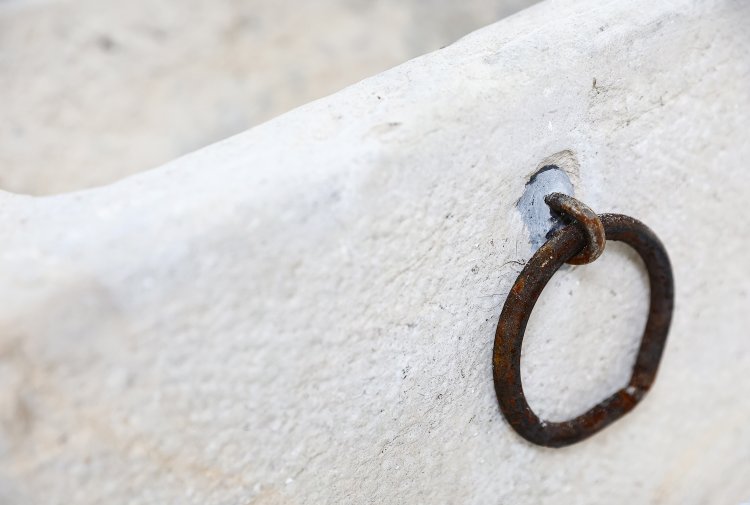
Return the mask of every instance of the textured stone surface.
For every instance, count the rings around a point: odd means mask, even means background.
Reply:
[[[108,183],[127,175],[150,168],[241,131],[302,104],[334,92],[357,81],[452,42],[467,33],[532,4],[534,0],[325,0],[102,0],[4,0],[0,4],[0,189],[31,194],[57,193]]]
[[[354,503],[675,504],[736,503],[750,499],[750,401],[749,287],[750,235],[746,221],[750,59],[750,6],[745,2],[548,1],[432,53],[159,168],[99,189],[45,198],[0,194],[0,502],[11,504],[179,503],[208,505]],[[596,210],[627,213],[646,222],[659,234],[673,258],[677,311],[656,386],[635,411],[590,440],[559,451],[531,446],[514,434],[498,412],[491,379],[491,348],[500,307],[520,265],[532,252],[517,204],[531,173],[558,159],[580,197]],[[593,265],[564,269],[553,279],[533,315],[524,350],[524,381],[532,406],[549,419],[562,419],[585,409],[625,382],[645,315],[647,290],[639,266],[625,249],[612,246]]]

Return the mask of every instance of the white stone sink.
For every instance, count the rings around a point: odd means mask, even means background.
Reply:
[[[750,500],[750,339],[750,235],[747,222],[750,103],[750,2],[548,0],[431,53],[167,164],[104,187],[44,198],[0,193],[0,503],[7,504],[426,504],[670,504],[739,503]],[[551,162],[567,172],[576,196],[599,212],[620,212],[639,218],[657,232],[669,252],[675,273],[677,309],[655,387],[631,414],[586,441],[557,451],[533,446],[515,434],[499,412],[490,372],[492,344],[501,305],[523,262],[534,252],[517,203],[531,174]],[[590,265],[561,270],[547,287],[528,327],[523,360],[524,385],[534,410],[557,421],[576,415],[622,386],[629,374],[647,308],[648,289],[637,261],[626,249],[609,243],[603,257]]]

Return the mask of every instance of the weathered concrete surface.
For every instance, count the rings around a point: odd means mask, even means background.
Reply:
[[[258,504],[370,503],[663,504],[738,503],[750,497],[750,410],[749,275],[746,160],[750,157],[746,131],[750,118],[750,3],[666,1],[550,1],[471,35],[452,46],[406,64],[163,167],[96,190],[45,198],[2,195],[0,206],[0,502],[11,504],[105,503]],[[490,368],[492,341],[501,303],[530,247],[516,204],[529,176],[552,159],[561,160],[579,196],[596,210],[628,213],[648,223],[662,238],[673,259],[677,289],[674,325],[654,390],[633,413],[590,440],[563,450],[540,449],[519,439],[502,419],[495,401]],[[562,270],[549,286],[531,321],[524,354],[524,382],[534,408],[552,420],[576,414],[619,387],[627,376],[644,317],[647,291],[636,263],[622,248],[610,247],[594,265]]]
[[[419,55],[447,45],[463,35],[532,4],[535,0],[380,0],[376,2],[353,0],[132,0],[7,0],[0,2],[0,189],[36,195],[64,192],[111,182],[127,175],[156,166],[231,135]]]

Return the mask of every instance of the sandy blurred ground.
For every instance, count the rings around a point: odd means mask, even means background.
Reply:
[[[108,183],[130,174],[151,168],[240,131],[414,57],[447,45],[469,32],[529,6],[534,0],[290,0],[0,0],[0,189],[36,195],[59,193]]]

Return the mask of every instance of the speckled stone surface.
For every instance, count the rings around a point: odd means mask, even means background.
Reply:
[[[154,167],[256,125],[275,116],[420,55],[449,44],[469,32],[496,21],[535,2],[531,0],[314,0],[3,0],[0,8],[0,189],[36,195],[60,193],[113,182],[125,176]]]

